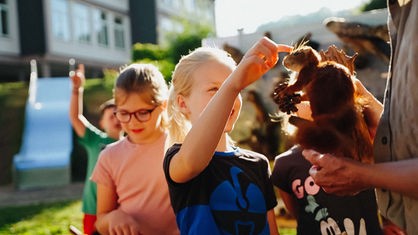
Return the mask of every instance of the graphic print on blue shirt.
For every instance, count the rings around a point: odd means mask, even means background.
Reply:
[[[230,172],[231,180],[226,180],[218,185],[210,196],[210,201],[209,203],[215,218],[222,218],[222,220],[217,222],[220,228],[225,232],[229,234],[268,234],[269,232],[266,216],[266,204],[263,194],[257,185],[250,183],[245,187],[240,181],[240,176],[243,172],[239,167],[231,167]]]
[[[187,182],[178,184],[170,179],[169,174],[170,161],[180,149],[181,145],[175,144],[167,151],[164,163],[164,172],[166,176],[169,188],[171,202],[175,213],[178,226],[182,234],[216,235],[237,234],[270,234],[267,218],[267,211],[272,209],[276,206],[277,202],[272,185],[268,181],[269,176],[268,159],[263,155],[244,149],[237,149],[229,152],[215,152],[212,160],[206,168],[199,175]]]

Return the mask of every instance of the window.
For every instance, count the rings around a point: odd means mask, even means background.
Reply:
[[[125,38],[124,34],[125,32],[123,23],[123,19],[120,17],[115,17],[114,20],[114,28],[115,46],[117,48],[124,49],[125,47]]]
[[[186,9],[189,14],[195,12],[197,7],[194,5],[196,4],[194,0],[187,0],[184,2],[185,6]]]
[[[9,34],[9,11],[7,3],[7,0],[0,0],[0,36],[8,36]]]
[[[91,42],[91,35],[89,13],[89,8],[86,6],[78,3],[74,3],[73,8],[73,12],[72,10],[74,21],[74,32],[75,40],[81,42],[87,43]]]
[[[107,15],[104,11],[98,10],[94,10],[94,31],[97,36],[97,41],[99,45],[107,46],[109,45],[108,36],[108,28]]]
[[[164,6],[168,8],[172,8],[173,4],[173,0],[161,0],[160,2],[162,7],[163,6]]]
[[[52,29],[54,38],[66,41],[69,41],[70,37],[70,33],[68,17],[68,5],[66,0],[53,0],[51,1],[52,15]]]

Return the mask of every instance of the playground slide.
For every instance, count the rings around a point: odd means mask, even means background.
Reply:
[[[26,105],[24,125],[24,129],[22,137],[22,144],[19,153],[15,155],[13,163],[13,174],[15,186],[19,189],[23,189],[45,187],[63,185],[70,183],[71,175],[71,162],[70,158],[72,149],[72,130],[68,115],[69,103],[71,93],[70,89],[71,85],[69,77],[39,78],[41,79],[31,77],[29,92],[29,97]]]

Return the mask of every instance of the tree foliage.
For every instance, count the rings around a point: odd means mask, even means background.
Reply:
[[[369,2],[365,4],[361,7],[361,11],[364,12],[378,9],[382,9],[387,7],[387,3],[386,0],[370,0]]]
[[[135,61],[146,59],[153,60],[160,60],[164,59],[167,55],[167,50],[157,45],[149,43],[136,43],[133,45],[132,54],[132,60]]]
[[[180,60],[181,56],[188,54],[191,51],[201,46],[202,40],[214,31],[208,26],[201,26],[191,25],[186,22],[183,22],[183,31],[179,33],[177,32],[172,32],[168,33],[168,38],[169,42],[167,47],[146,43],[148,44],[137,43],[133,46],[132,57],[132,62],[152,63],[158,67],[168,82],[171,81],[171,75],[176,63]]]
[[[187,22],[183,22],[183,26],[184,28],[183,32],[179,33],[172,33],[169,37],[170,44],[169,49],[169,54],[174,63],[176,63],[180,60],[181,56],[186,55],[191,51],[201,46],[201,41],[213,32],[210,26],[200,25],[200,26],[188,24]]]

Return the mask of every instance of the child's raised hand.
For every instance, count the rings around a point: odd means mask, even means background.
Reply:
[[[85,78],[84,73],[85,71],[84,66],[83,64],[79,64],[77,70],[76,69],[75,73],[71,73],[71,79],[73,87],[73,89],[77,89],[84,86]]]
[[[238,74],[237,79],[240,79],[241,90],[259,78],[276,64],[279,58],[278,53],[281,52],[290,52],[292,47],[285,45],[277,44],[268,38],[264,37],[256,43],[247,51],[236,69],[235,74]]]

